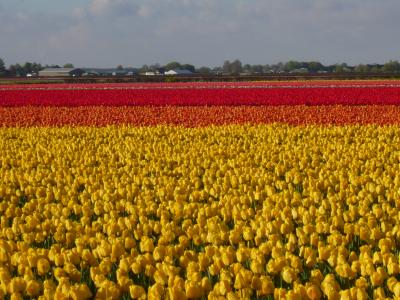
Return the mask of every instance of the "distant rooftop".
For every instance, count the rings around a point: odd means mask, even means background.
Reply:
[[[172,74],[185,75],[194,74],[190,71],[185,69],[173,69],[175,70],[170,70],[164,73],[167,74],[165,75]]]
[[[46,68],[41,71],[50,72],[70,72],[78,68]]]

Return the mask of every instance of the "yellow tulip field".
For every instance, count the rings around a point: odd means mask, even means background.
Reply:
[[[98,128],[90,127],[60,127],[0,128],[0,299],[312,299],[371,299],[400,298],[400,131],[398,126],[353,125],[349,126],[292,126],[280,124],[264,125],[237,125],[190,128],[168,126],[142,127],[123,126]]]

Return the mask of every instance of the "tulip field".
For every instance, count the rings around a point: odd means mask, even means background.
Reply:
[[[215,83],[179,83],[169,84],[165,83],[129,84],[83,84],[65,85],[55,84],[21,85],[12,85],[0,86],[1,105],[10,107],[15,106],[61,106],[65,107],[88,106],[213,106],[226,106],[249,105],[254,106],[311,105],[400,105],[400,81],[374,81],[365,83],[361,81],[349,83],[337,81],[317,81],[312,83],[306,82],[298,82],[294,84],[289,82]]]
[[[11,85],[0,86],[0,299],[362,299],[400,299],[400,81],[335,81],[226,83]]]

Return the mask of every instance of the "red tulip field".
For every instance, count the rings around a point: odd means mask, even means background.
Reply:
[[[81,84],[63,86],[50,84],[37,86],[27,85],[16,85],[0,87],[1,106],[93,106],[177,106],[231,106],[244,105],[257,106],[266,105],[270,106],[283,105],[393,105],[400,104],[400,84],[388,81],[376,82],[375,84],[358,82],[352,84],[336,82],[291,83],[287,82],[237,83],[207,83],[147,84],[111,84],[107,85]]]

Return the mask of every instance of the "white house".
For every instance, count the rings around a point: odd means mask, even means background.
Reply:
[[[173,69],[175,70],[170,70],[166,72],[165,71],[165,75],[192,75],[193,73],[191,71],[183,69]]]

